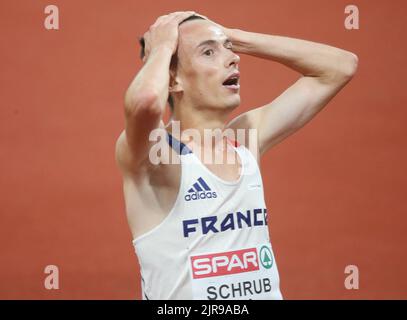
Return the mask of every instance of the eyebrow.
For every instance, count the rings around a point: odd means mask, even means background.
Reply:
[[[211,39],[207,40],[206,40],[200,43],[197,47],[198,48],[205,45],[210,45],[218,43],[218,41]],[[230,39],[227,38],[224,42],[223,44],[230,44],[232,43]]]

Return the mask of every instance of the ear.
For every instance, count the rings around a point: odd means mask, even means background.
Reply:
[[[169,88],[169,92],[179,92],[183,91],[183,90],[180,78],[177,75],[174,70],[170,70],[170,79]]]

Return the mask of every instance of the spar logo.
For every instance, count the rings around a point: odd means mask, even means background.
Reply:
[[[229,275],[239,273],[249,272],[259,270],[259,259],[256,247],[247,249],[218,253],[195,256],[191,257],[192,275],[194,279],[204,278]],[[264,246],[262,249],[267,247]]]
[[[260,259],[261,263],[264,268],[269,269],[272,267],[273,263],[273,258],[271,250],[266,246],[263,246],[260,250]]]

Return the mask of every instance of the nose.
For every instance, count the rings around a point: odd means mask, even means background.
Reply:
[[[237,66],[240,61],[240,56],[239,56],[235,53],[233,51],[229,51],[231,52],[231,56],[227,59],[227,67],[228,67],[233,64],[236,66]]]

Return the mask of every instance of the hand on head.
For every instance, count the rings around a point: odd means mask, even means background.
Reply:
[[[180,23],[185,19],[195,14],[195,11],[179,11],[158,17],[154,24],[150,26],[148,31],[143,35],[144,41],[144,52],[143,63],[147,60],[151,52],[162,46],[171,49],[172,54],[174,54],[176,50],[178,43],[178,39],[179,33],[178,28]]]

